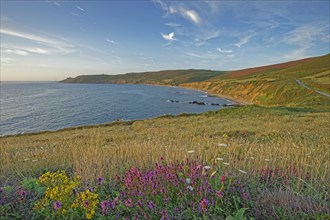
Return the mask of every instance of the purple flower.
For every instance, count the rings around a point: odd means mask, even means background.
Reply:
[[[102,214],[105,215],[106,215],[107,211],[110,206],[110,204],[108,200],[104,200],[106,201],[102,201],[100,205],[102,210]]]
[[[148,208],[152,210],[154,210],[156,206],[152,200],[150,200],[148,204]]]
[[[89,204],[89,201],[87,200],[85,200],[84,205],[85,208],[88,208]]]
[[[204,199],[200,202],[200,208],[202,212],[208,211],[207,210],[207,208],[209,204],[209,202],[206,198],[202,198]]]
[[[131,199],[127,199],[126,201],[125,199],[125,203],[126,207],[132,207],[133,205],[132,200]]]
[[[26,191],[25,191],[21,189],[18,191],[18,194],[22,197],[26,196]]]
[[[102,184],[104,180],[104,178],[102,177],[98,177],[97,180],[97,185],[100,185],[98,186],[102,185]]]
[[[216,193],[217,197],[221,199],[222,197],[223,199],[224,193],[223,191],[222,191],[216,191]]]
[[[59,201],[55,201],[53,205],[53,208],[56,210],[60,209],[62,207],[62,203]]]

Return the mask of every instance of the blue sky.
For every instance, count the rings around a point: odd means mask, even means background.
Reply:
[[[198,69],[231,70],[283,62],[306,57],[322,55],[329,53],[329,1],[172,1],[155,0],[147,1],[61,1],[1,1],[1,80],[58,80],[83,74],[119,74],[131,72],[151,71],[169,69]]]

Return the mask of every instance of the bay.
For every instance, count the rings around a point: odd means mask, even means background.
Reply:
[[[45,131],[52,131],[64,128],[85,125],[90,125],[106,123],[118,120],[133,120],[150,118],[164,115],[166,114],[177,115],[181,113],[200,113],[221,108],[221,106],[215,106],[210,104],[231,104],[231,102],[217,97],[208,96],[206,93],[200,91],[171,87],[144,85],[106,84],[65,84],[53,82],[27,82],[23,83],[11,82],[1,82],[0,87],[0,136]],[[193,101],[203,102],[207,105],[201,105],[189,104]]]

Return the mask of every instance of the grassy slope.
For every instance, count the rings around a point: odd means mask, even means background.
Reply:
[[[277,168],[286,170],[293,166],[295,171],[287,171],[288,175],[303,179],[308,176],[307,182],[315,188],[321,188],[329,180],[327,175],[329,171],[328,130],[328,121],[323,119],[329,117],[328,112],[310,112],[299,109],[285,108],[268,108],[253,106],[244,106],[246,107],[224,109],[199,115],[182,115],[178,117],[165,117],[140,121],[116,123],[105,126],[95,126],[76,129],[67,129],[60,131],[29,135],[23,135],[0,138],[0,161],[2,169],[0,171],[0,182],[10,182],[17,178],[19,179],[25,176],[36,176],[46,170],[56,170],[61,169],[68,170],[80,175],[85,179],[92,180],[98,175],[113,176],[133,166],[144,168],[148,167],[161,157],[165,157],[169,161],[182,160],[189,156],[186,151],[193,150],[211,164],[215,157],[222,157],[231,166],[223,166],[223,171],[253,181],[264,168]],[[239,173],[238,168],[247,171],[250,176],[245,176]],[[230,145],[226,148],[219,147],[220,142]],[[299,183],[297,190],[304,185]]]
[[[78,76],[74,78],[68,78],[60,82],[67,83],[140,83],[149,84],[172,85],[177,85],[181,83],[196,82],[203,81],[216,76],[223,73],[222,71],[200,70],[167,70],[163,71],[153,72],[133,73],[129,73],[120,75],[86,75]]]
[[[182,84],[181,86],[205,90],[217,94],[230,96],[236,99],[267,106],[293,106],[306,107],[329,108],[330,100],[326,97],[298,85],[294,79],[299,79],[307,85],[315,89],[330,93],[330,55],[324,55],[326,56],[316,57],[280,64],[262,67],[253,68],[229,72],[201,82],[189,83]]]

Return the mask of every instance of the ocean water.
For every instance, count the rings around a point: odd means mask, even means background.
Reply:
[[[17,82],[1,82],[0,87],[0,136],[16,134],[37,132],[47,130],[56,130],[69,127],[84,125],[91,125],[111,122],[117,120],[130,120],[150,118],[167,114],[177,115],[183,112],[190,113],[200,113],[221,108],[221,106],[212,106],[211,103],[224,104],[230,104],[229,101],[215,97],[210,97],[205,93],[199,91],[170,87],[142,85],[89,84],[66,84],[51,82],[47,83],[43,82],[15,83]],[[189,101],[196,101],[209,103],[207,105],[199,105],[189,104]],[[172,102],[168,100],[179,101],[177,102]]]

